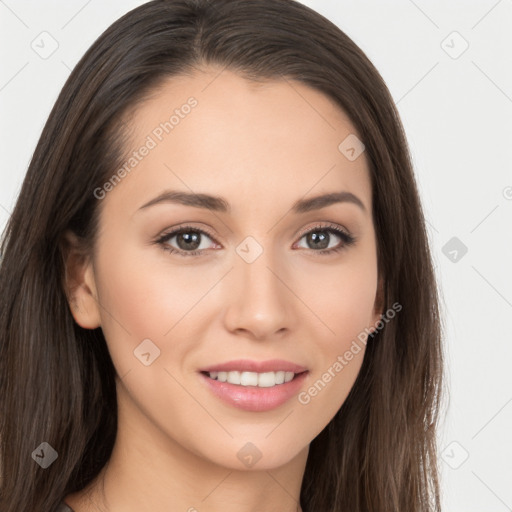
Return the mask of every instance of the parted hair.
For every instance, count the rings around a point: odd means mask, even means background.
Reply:
[[[250,80],[296,80],[323,93],[348,115],[364,144],[371,178],[373,219],[377,240],[378,273],[384,284],[384,311],[396,302],[402,306],[400,313],[370,337],[359,374],[345,402],[323,431],[311,443],[300,496],[303,512],[436,512],[441,509],[436,446],[436,431],[442,395],[443,371],[442,332],[438,295],[426,227],[406,138],[395,104],[381,76],[362,50],[338,27],[318,13],[294,0],[154,0],[135,8],[113,23],[90,47],[69,76],[45,124],[2,238],[0,272],[0,509],[4,512],[54,512],[65,495],[82,489],[96,477],[111,455],[117,431],[117,405],[114,368],[101,328],[86,330],[73,321],[65,286],[64,233],[70,230],[81,240],[86,251],[93,251],[101,208],[93,191],[104,184],[123,161],[125,137],[122,118],[169,78],[214,64],[233,71]],[[59,457],[45,470],[30,455],[43,442],[49,442]]]

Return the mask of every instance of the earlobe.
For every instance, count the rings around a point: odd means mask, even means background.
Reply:
[[[65,284],[68,301],[72,315],[79,326],[88,329],[95,329],[101,325],[101,319],[98,304],[94,271],[92,260],[84,249],[83,245],[75,234],[69,231],[65,235],[62,246],[63,257],[65,266]]]

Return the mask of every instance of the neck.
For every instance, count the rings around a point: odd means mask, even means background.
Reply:
[[[118,429],[116,440],[110,460],[97,477],[83,492],[69,496],[66,500],[75,512],[99,511],[104,512],[166,512],[170,510],[180,510],[188,512],[259,512],[263,511],[302,512],[300,505],[300,491],[308,453],[308,446],[282,466],[263,469],[238,469],[217,464],[203,455],[193,451],[195,446],[185,446],[170,437],[150,421],[138,408],[136,413],[130,400],[121,394],[119,398]],[[235,458],[232,466],[241,466]]]

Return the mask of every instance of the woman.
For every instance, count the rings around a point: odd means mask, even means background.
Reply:
[[[94,43],[69,76],[43,131],[3,240],[0,274],[2,305],[0,322],[2,511],[161,511],[165,510],[396,511],[440,511],[435,438],[442,378],[442,351],[438,299],[423,216],[402,125],[385,83],[360,49],[332,23],[305,6],[291,0],[159,0],[146,3],[120,18]]]

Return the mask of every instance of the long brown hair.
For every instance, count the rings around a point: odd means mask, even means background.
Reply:
[[[330,21],[295,0],[155,0],[136,8],[111,25],[83,56],[64,85],[41,135],[2,242],[0,336],[0,507],[3,512],[53,512],[65,495],[82,489],[98,474],[111,455],[117,428],[115,372],[101,329],[87,330],[77,325],[70,312],[64,282],[64,233],[70,229],[82,240],[87,251],[94,247],[100,204],[92,191],[103,185],[122,162],[125,138],[121,119],[166,79],[215,63],[254,80],[278,79],[297,80],[324,93],[346,112],[365,144],[373,192],[373,217],[377,238],[378,272],[384,283],[384,310],[398,302],[404,309],[369,339],[361,370],[347,399],[330,423],[311,443],[300,498],[304,512],[421,512],[441,510],[436,451],[436,431],[442,387],[442,331],[437,290],[423,214],[405,135],[393,100],[379,73],[355,43]],[[44,441],[59,453],[54,463],[44,471],[30,455]]]

